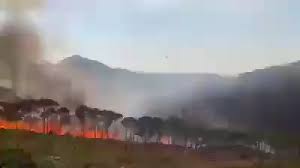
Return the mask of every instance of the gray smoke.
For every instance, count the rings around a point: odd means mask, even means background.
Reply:
[[[42,43],[42,39],[39,34],[38,30],[27,16],[27,12],[41,3],[42,1],[37,0],[23,1],[5,1],[7,5],[6,8],[2,9],[6,13],[4,23],[0,29],[0,52],[1,78],[11,80],[11,87],[15,96],[23,98],[39,98],[43,97],[52,98],[64,103],[72,107],[76,104],[84,103],[84,94],[79,87],[73,87],[71,81],[65,76],[58,72],[58,70],[52,65],[42,61],[43,54]]]
[[[12,87],[16,95],[22,96],[27,93],[25,91],[26,83],[26,79],[29,75],[29,68],[38,61],[41,55],[41,44],[39,36],[37,32],[32,25],[28,22],[16,16],[17,17],[7,17],[6,21],[0,33],[0,51],[1,49],[0,57],[1,61],[5,64],[8,69],[9,74],[8,75],[12,81]]]

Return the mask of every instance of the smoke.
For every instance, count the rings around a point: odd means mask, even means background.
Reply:
[[[34,31],[30,31],[30,28],[24,26],[17,23],[11,22],[13,23],[7,23],[0,38],[1,52],[1,58],[8,66],[10,70],[10,74],[12,81],[12,87],[16,94],[20,95],[24,94],[24,91],[20,85],[26,86],[25,82],[28,75],[28,69],[39,59],[40,53],[40,43],[38,35]]]
[[[29,9],[34,6],[34,1],[27,2],[28,4],[23,1],[2,1],[5,5],[3,10],[5,15],[4,23],[1,29],[0,36],[0,51],[1,49],[0,57],[1,61],[6,64],[9,70],[10,74],[8,75],[12,81],[12,87],[16,95],[21,96],[25,95],[26,80],[29,75],[29,68],[39,60],[41,56],[41,39],[37,31],[26,16]]]
[[[36,10],[41,7],[44,1],[40,0],[0,0],[1,7],[0,12],[4,13],[3,25],[0,30],[0,62],[4,67],[6,74],[0,74],[11,81],[11,87],[15,96],[23,98],[38,98],[45,97],[54,99],[64,103],[70,107],[74,107],[76,105],[84,103],[84,94],[80,88],[72,86],[70,79],[66,76],[58,72],[59,70],[52,65],[43,61],[43,40],[38,30],[35,26],[30,16],[31,12]]]
[[[0,0],[0,4],[2,5],[4,9],[13,10],[14,12],[17,11],[21,11],[35,9],[41,7],[45,1],[43,0]]]

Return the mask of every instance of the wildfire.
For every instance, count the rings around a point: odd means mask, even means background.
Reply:
[[[72,136],[75,137],[82,137],[90,139],[111,139],[120,140],[120,135],[117,133],[113,133],[111,132],[107,133],[104,131],[100,131],[86,130],[84,133],[84,137],[81,131],[79,130],[74,129],[69,131],[65,131],[64,129],[60,129],[59,125],[56,123],[49,123],[48,130],[47,132],[50,132],[56,135],[63,135],[67,134]],[[10,122],[5,120],[0,119],[0,128],[2,129],[15,130],[24,130],[33,132],[43,134],[43,126],[42,122],[39,122],[34,124],[30,124],[23,121],[14,122]]]
[[[172,143],[172,138],[169,136],[165,136],[161,137],[161,143],[167,145],[173,144]]]

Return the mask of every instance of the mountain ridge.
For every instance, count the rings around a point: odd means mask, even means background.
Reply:
[[[300,119],[295,121],[291,116],[296,115],[300,109],[295,101],[300,99],[300,61],[259,69],[236,76],[225,77],[217,74],[195,73],[187,74],[145,73],[130,71],[125,69],[112,68],[98,61],[89,59],[77,55],[67,58],[56,64],[49,64],[40,67],[47,69],[44,73],[38,72],[39,76],[35,77],[38,82],[33,85],[32,91],[39,96],[48,96],[62,102],[69,96],[76,101],[75,105],[82,104],[86,104],[90,106],[113,110],[121,113],[127,116],[132,116],[136,117],[146,115],[165,117],[172,115],[180,115],[185,108],[191,115],[186,117],[191,119],[191,123],[202,123],[209,125],[227,127],[229,121],[234,121],[238,128],[248,128],[254,125],[261,126],[258,128],[269,127],[271,125],[275,128],[276,122],[285,119],[290,119],[296,125],[295,128],[300,128],[296,123],[300,123]],[[270,125],[265,125],[265,121],[271,120],[268,118],[264,120],[261,119],[273,114],[281,118],[273,118]],[[283,125],[290,129],[288,121],[284,120]],[[47,71],[50,69],[57,69],[51,73]],[[285,109],[290,110],[285,115]],[[39,88],[41,93],[37,93]],[[67,79],[67,82],[61,79]]]
[[[157,75],[214,75],[224,77],[234,77],[239,76],[243,74],[246,74],[258,71],[272,69],[280,68],[284,68],[294,66],[299,66],[300,68],[300,60],[295,61],[287,63],[276,65],[267,66],[263,68],[254,69],[250,71],[238,73],[237,75],[222,75],[217,73],[203,72],[155,72],[135,71],[129,69],[123,68],[114,68],[107,65],[97,60],[91,59],[78,55],[73,55],[69,57],[67,57],[58,62],[57,64],[64,64],[62,65],[69,64],[78,64],[82,63],[86,65],[90,65],[99,66],[105,67],[105,69],[109,69],[117,71],[123,71],[130,72],[138,74]]]
[[[97,89],[93,89],[92,93],[88,93],[92,97],[103,101],[97,101],[91,104],[103,107],[122,111],[127,115],[137,116],[144,115],[150,115],[166,117],[172,115],[182,115],[182,109],[186,109],[190,114],[185,114],[191,123],[197,124],[201,123],[207,125],[215,127],[225,127],[245,129],[262,129],[266,130],[283,129],[290,132],[295,131],[300,127],[299,121],[293,116],[299,116],[297,112],[300,108],[295,101],[300,99],[300,61],[290,63],[281,65],[272,66],[262,69],[258,69],[251,72],[242,73],[235,77],[224,77],[216,74],[206,75],[201,73],[183,75],[185,74],[178,75],[138,73],[134,72],[124,73],[116,72],[111,68],[106,72],[98,72],[99,76],[97,81],[93,75],[94,83],[97,85],[88,87],[87,92],[92,88],[99,88],[98,97],[92,95],[97,93]],[[281,127],[277,126],[280,121]],[[83,80],[92,81],[87,78]]]
[[[124,71],[142,75],[208,75],[223,76],[216,73],[212,73],[196,72],[178,72],[174,73],[170,72],[153,72],[135,71],[124,68],[114,68],[107,65],[97,60],[95,60],[80,56],[81,55],[73,55],[69,57],[67,57],[57,63],[59,65],[65,65],[72,64],[74,65],[79,64],[81,63],[85,65],[102,66],[103,68],[112,70],[117,71]]]

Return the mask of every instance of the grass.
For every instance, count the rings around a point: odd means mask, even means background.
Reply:
[[[60,136],[37,134],[23,131],[5,130],[0,130],[0,150],[11,149],[18,148],[30,153],[33,161],[38,164],[38,167],[45,168],[50,168],[54,167],[59,168],[95,168],[154,168],[232,168],[240,168],[244,167],[249,168],[250,162],[243,162],[239,160],[228,163],[224,163],[216,161],[212,162],[204,159],[200,154],[191,152],[185,153],[179,148],[154,144],[128,144],[124,142],[77,138],[66,136]],[[297,166],[292,165],[286,168],[296,168]]]

